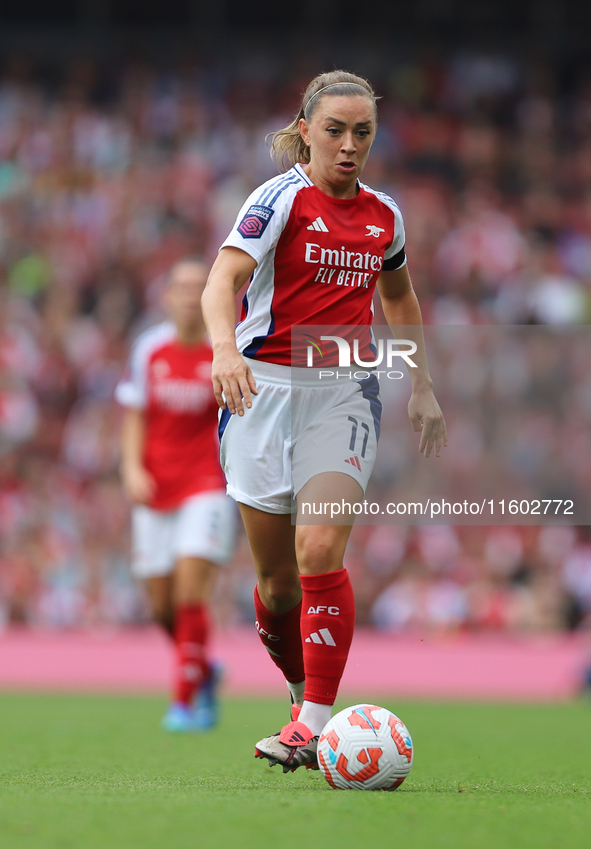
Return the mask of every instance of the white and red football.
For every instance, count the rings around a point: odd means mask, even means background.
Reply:
[[[331,718],[320,735],[318,749],[318,764],[328,783],[335,789],[380,790],[394,791],[401,785],[410,771],[413,761],[413,743],[407,728],[400,718],[385,708],[368,704],[359,704],[344,709]]]

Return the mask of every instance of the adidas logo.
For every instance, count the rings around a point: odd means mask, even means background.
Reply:
[[[264,647],[265,647],[269,654],[270,654],[275,657],[281,657],[281,655],[275,652],[269,647],[265,645]]]
[[[294,731],[291,735],[289,739],[289,743],[293,743],[297,745],[298,744],[305,743],[306,741],[303,735],[296,731]]]
[[[336,643],[330,632],[327,628],[322,628],[317,632],[313,632],[310,636],[305,639],[305,642],[319,644],[324,644],[330,646],[336,646]]]
[[[357,467],[361,472],[361,468],[358,456],[354,456],[348,459],[345,459],[345,462]]]
[[[313,231],[329,232],[328,228],[320,216],[318,216],[311,225],[309,225],[306,229]]]

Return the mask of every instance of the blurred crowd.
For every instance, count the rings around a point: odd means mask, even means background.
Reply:
[[[160,295],[165,274],[173,261],[186,254],[213,258],[249,191],[276,173],[264,137],[291,120],[310,74],[275,75],[267,62],[259,72],[217,74],[189,62],[163,72],[137,61],[120,65],[116,74],[86,60],[66,64],[48,80],[32,63],[16,60],[3,64],[0,83],[0,621],[54,627],[121,625],[146,621],[146,601],[129,576],[129,510],[118,479],[118,411],[112,396],[134,335],[161,317]],[[380,128],[363,180],[395,197],[405,216],[409,265],[427,323],[454,325],[519,324],[588,325],[591,315],[591,73],[577,72],[565,83],[550,65],[493,54],[459,53],[383,65],[382,78],[371,78],[380,95]],[[585,527],[368,527],[355,527],[347,557],[359,602],[359,622],[387,630],[554,630],[584,627],[591,610],[591,539]],[[254,574],[244,537],[234,564],[222,575],[215,609],[223,626],[250,620]]]
[[[515,524],[530,522],[586,524],[591,514],[591,336],[589,325],[572,327],[477,325],[428,325],[424,331],[437,398],[444,411],[450,441],[435,462],[427,462],[417,450],[418,435],[408,426],[408,400],[411,391],[410,378],[380,381],[384,408],[376,466],[367,494],[369,500],[385,505],[432,504],[428,512],[430,523],[441,521],[440,515],[450,515],[453,503],[457,522],[475,525],[484,522]],[[471,512],[458,512],[466,499]]]

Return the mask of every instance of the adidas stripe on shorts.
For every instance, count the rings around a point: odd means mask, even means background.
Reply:
[[[313,476],[327,472],[341,472],[353,477],[365,492],[375,462],[381,411],[378,378],[372,374],[362,381],[347,378],[311,379],[310,370],[245,359],[254,375],[258,391],[251,408],[245,410],[244,417],[232,416],[225,409],[220,416],[221,462],[227,481],[227,493],[237,501],[266,512],[286,514],[296,512],[295,496]]]
[[[221,565],[230,560],[234,551],[236,516],[235,506],[222,490],[199,493],[184,500],[178,508],[171,510],[156,510],[144,505],[135,506],[132,511],[132,571],[135,576],[143,579],[171,574],[177,559],[184,556],[205,559]]]

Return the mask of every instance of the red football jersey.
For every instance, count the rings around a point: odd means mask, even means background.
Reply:
[[[157,509],[173,509],[186,498],[199,492],[224,489],[225,481],[219,464],[216,428],[218,406],[212,391],[211,378],[212,349],[207,343],[189,346],[178,343],[173,323],[165,322],[141,334],[134,345],[126,374],[116,388],[116,398],[122,405],[144,410],[146,426],[144,465],[156,480],[157,490],[150,506]]]
[[[331,198],[312,183],[301,166],[297,164],[288,172],[267,182],[249,197],[239,214],[236,225],[222,246],[238,247],[254,258],[257,264],[244,299],[241,320],[237,328],[237,342],[240,352],[248,357],[286,365],[306,365],[291,360],[291,325],[370,326],[373,318],[372,298],[377,278],[386,260],[389,268],[401,268],[406,261],[404,251],[405,237],[403,221],[399,208],[390,197],[359,183],[358,195],[349,199]],[[371,359],[368,334],[368,343],[361,352],[365,359]]]

